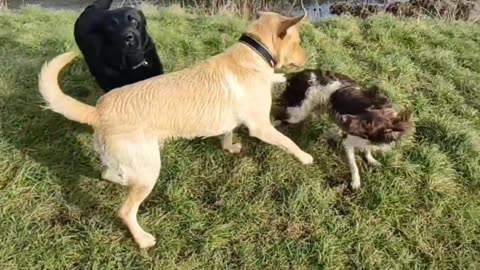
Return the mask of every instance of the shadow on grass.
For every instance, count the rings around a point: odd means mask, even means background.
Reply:
[[[455,118],[446,116],[428,119],[422,119],[418,124],[416,138],[418,142],[424,141],[438,145],[441,151],[450,157],[454,164],[454,169],[462,175],[463,184],[474,189],[478,188],[480,184],[478,180],[480,176],[480,157],[478,154],[478,140],[475,131],[471,130],[466,130],[464,126],[460,123]]]
[[[10,66],[18,68],[4,71],[6,85],[0,115],[2,122],[1,140],[13,146],[23,155],[32,159],[46,169],[35,181],[47,181],[52,175],[62,190],[63,198],[67,205],[72,206],[79,209],[85,218],[89,218],[93,211],[105,211],[91,192],[81,185],[85,178],[100,179],[99,168],[91,165],[98,162],[91,146],[91,128],[70,122],[62,116],[42,108],[43,103],[38,92],[37,75],[44,61],[49,60],[60,53],[47,49],[43,55],[37,58],[31,57],[28,52],[32,50],[30,46],[17,41],[14,35],[2,35],[0,39],[4,46],[14,48],[13,57],[8,59]],[[92,104],[96,98],[94,91],[96,87],[82,60],[76,59],[72,64],[66,67],[59,80],[61,85],[67,90],[67,94],[75,98]],[[69,220],[67,208],[63,207],[58,215],[58,222],[62,224]]]

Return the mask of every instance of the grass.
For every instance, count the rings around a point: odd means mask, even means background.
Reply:
[[[284,131],[304,149],[315,157],[315,165],[304,166],[283,151],[250,138],[243,130],[236,134],[245,146],[239,157],[223,152],[216,138],[168,143],[162,153],[162,172],[155,189],[140,209],[139,222],[157,238],[157,245],[149,251],[139,251],[115,213],[127,194],[123,188],[100,180],[100,164],[91,146],[91,129],[44,110],[37,89],[37,74],[43,62],[67,50],[76,49],[73,39],[73,23],[78,13],[27,8],[21,11],[0,13],[0,165],[0,269],[477,269],[480,264],[480,45],[480,25],[466,22],[449,23],[439,20],[400,19],[380,14],[364,20],[346,17],[324,21],[320,25],[305,24],[302,29],[304,43],[309,53],[308,67],[324,67],[371,83],[378,82],[399,106],[414,108],[416,131],[392,151],[378,158],[384,164],[382,169],[371,168],[359,158],[363,187],[355,194],[342,187],[350,178],[342,149],[326,140],[333,123],[321,117],[314,118],[299,129]],[[234,17],[207,17],[188,14],[179,9],[157,10],[146,8],[149,27],[167,71],[177,70],[222,51],[239,37],[246,22]],[[79,58],[63,72],[60,81],[68,94],[92,104],[101,93],[86,69],[83,59]]]

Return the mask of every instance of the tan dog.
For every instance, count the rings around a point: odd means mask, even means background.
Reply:
[[[143,230],[137,221],[137,213],[139,206],[152,190],[159,175],[161,165],[159,149],[166,140],[172,138],[184,138],[205,137],[223,135],[222,145],[224,149],[237,154],[241,148],[240,143],[232,144],[232,131],[240,125],[245,125],[249,130],[250,135],[270,144],[279,146],[292,154],[305,164],[313,163],[312,156],[304,152],[293,142],[274,128],[269,120],[272,100],[271,92],[272,84],[286,81],[282,74],[275,74],[272,65],[277,68],[290,65],[303,66],[306,60],[306,54],[300,43],[300,36],[296,26],[305,16],[290,18],[274,13],[264,12],[249,26],[246,33],[261,43],[270,53],[275,61],[268,62],[252,47],[241,42],[235,44],[225,52],[187,69],[152,78],[114,90],[100,98],[95,107],[80,102],[64,94],[58,84],[58,72],[75,57],[75,53],[66,53],[58,56],[49,63],[44,65],[40,74],[39,85],[40,92],[51,110],[63,115],[68,119],[93,126],[94,130],[94,144],[96,151],[100,154],[104,168],[101,177],[112,182],[129,186],[130,191],[126,201],[119,211],[119,215],[128,227],[138,245],[143,249],[155,245],[155,238]]]

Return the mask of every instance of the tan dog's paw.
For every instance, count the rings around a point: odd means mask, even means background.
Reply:
[[[273,83],[284,83],[287,81],[287,77],[286,79],[285,74],[281,73],[274,73],[273,76]]]
[[[231,153],[232,153],[236,154],[241,152],[242,146],[242,144],[240,143],[236,143],[234,144],[229,148],[225,150],[227,150]]]
[[[149,233],[145,232],[142,232],[135,236],[135,240],[141,249],[147,249],[154,246],[156,244],[156,240],[154,236]]]
[[[354,182],[352,181],[350,185],[352,186],[350,187],[354,190],[358,190],[359,189],[361,185],[360,182]]]
[[[306,165],[314,163],[313,162],[313,158],[310,154],[306,153],[303,153],[300,157],[299,155],[299,160],[304,164]]]
[[[350,184],[350,185],[353,190],[357,190],[359,189],[361,185],[360,181],[360,177],[357,173],[356,175],[354,175]]]

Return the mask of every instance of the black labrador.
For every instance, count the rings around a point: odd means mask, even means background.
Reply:
[[[163,67],[156,50],[155,45],[146,30],[146,19],[142,11],[129,7],[125,7],[109,10],[112,0],[97,0],[83,11],[75,23],[74,32],[75,40],[84,57],[90,72],[95,78],[100,87],[106,92],[118,87],[137,82],[155,76],[163,74]]]

